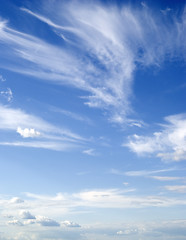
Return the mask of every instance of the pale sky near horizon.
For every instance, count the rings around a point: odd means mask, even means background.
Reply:
[[[186,74],[185,70],[186,52],[186,4],[184,0],[140,1],[108,0],[103,1],[53,0],[0,0],[0,167],[0,240],[32,240],[36,239],[81,240],[154,240],[158,239],[169,240],[186,240],[186,104]]]

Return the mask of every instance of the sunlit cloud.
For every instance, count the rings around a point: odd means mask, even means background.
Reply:
[[[35,137],[39,137],[40,136],[40,132],[39,132],[34,129],[33,128],[29,129],[28,128],[22,129],[19,127],[18,126],[17,131],[23,138],[26,138],[33,137],[31,138]]]
[[[178,161],[185,160],[186,158],[186,115],[184,114],[180,114],[178,115],[174,115],[166,117],[165,119],[167,123],[163,125],[162,126],[162,130],[158,132],[154,132],[152,136],[142,136],[136,135],[136,134],[130,137],[128,142],[122,145],[127,147],[132,151],[138,154],[139,155],[154,155],[160,158],[165,161]]]

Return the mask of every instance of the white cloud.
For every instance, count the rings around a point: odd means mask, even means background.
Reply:
[[[134,135],[131,137],[129,137],[129,142],[122,145],[125,146],[129,148],[134,152],[140,155],[148,154],[152,155],[151,154],[155,155],[163,160],[168,161],[175,161],[186,160],[186,115],[184,114],[178,114],[180,115],[175,115],[169,116],[165,118],[167,124],[162,125],[162,130],[158,132],[154,132],[152,136],[142,136]]]
[[[13,98],[13,94],[11,89],[9,88],[5,89],[7,90],[1,91],[0,90],[0,95],[4,97],[8,102],[11,102]]]
[[[180,180],[185,179],[183,177],[179,177],[167,176],[151,176],[151,178],[161,181],[167,181]]]
[[[138,229],[133,229],[129,228],[131,229],[122,230],[118,231],[117,234],[118,235],[130,235],[137,234],[138,233]]]
[[[165,186],[166,191],[167,190],[176,192],[181,193],[186,193],[186,185],[172,185],[168,186]]]
[[[23,219],[35,219],[35,215],[34,217],[29,211],[22,210],[20,213],[20,217]]]
[[[86,139],[75,133],[65,128],[61,128],[49,123],[41,118],[27,113],[20,109],[11,108],[6,106],[0,105],[0,130],[11,130],[12,132],[16,132],[20,134],[23,138],[27,138],[29,139],[21,142],[16,140],[14,140],[11,142],[8,141],[0,142],[0,145],[13,146],[31,147],[38,148],[42,148],[60,151],[62,151],[70,149],[79,148],[83,142],[85,144]],[[40,137],[40,141],[34,141],[28,138],[38,138],[36,137]]]
[[[80,225],[74,222],[68,221],[67,220],[62,222],[61,223],[61,224],[67,227],[82,227]]]
[[[123,182],[123,185],[128,186],[130,184],[127,182]]]
[[[51,219],[43,216],[36,216],[36,222],[42,226],[55,227],[57,226],[58,228],[60,225],[60,224],[54,220]]]
[[[111,169],[110,172],[112,174],[120,175],[131,176],[147,176],[158,173],[162,173],[166,172],[173,171],[176,169],[174,168],[169,168],[167,169],[150,170],[146,170],[132,171],[128,171],[124,172],[116,169]]]
[[[23,203],[25,201],[17,197],[13,197],[10,201],[10,203],[17,203],[15,204]]]
[[[76,144],[65,142],[59,142],[41,141],[24,142],[20,142],[16,141],[18,142],[0,142],[0,145],[5,146],[23,147],[38,148],[53,150],[58,151],[66,151],[77,148],[78,146]]]
[[[10,60],[15,61],[11,66],[8,61],[2,67],[21,73],[30,75],[52,81],[59,84],[65,84],[79,88],[87,92],[88,96],[83,97],[87,100],[86,104],[91,107],[98,107],[108,111],[110,120],[122,124],[126,123],[131,124],[129,118],[132,111],[131,103],[133,75],[136,68],[140,66],[158,65],[165,60],[167,55],[171,57],[185,54],[185,44],[182,37],[185,36],[185,18],[184,14],[176,18],[173,14],[171,25],[169,19],[161,19],[161,12],[157,12],[153,13],[150,8],[145,7],[141,8],[133,8],[126,6],[118,8],[114,5],[104,5],[97,2],[93,4],[70,1],[68,3],[58,1],[53,8],[55,12],[55,18],[41,7],[39,14],[27,9],[21,8],[26,13],[48,24],[58,36],[62,35],[64,40],[70,38],[69,42],[65,40],[69,44],[68,48],[58,47],[47,43],[33,36],[16,31],[8,27],[5,22],[1,22],[0,35],[0,40],[7,46],[2,53],[2,57],[8,50],[13,55]],[[17,64],[17,58],[24,60]],[[142,126],[137,122],[136,126]],[[29,68],[26,66],[29,61]],[[50,3],[46,1],[46,6]],[[151,150],[148,145],[147,149]]]
[[[21,127],[18,127],[17,129],[17,133],[19,133],[23,138],[27,138],[32,137],[30,138],[38,137],[42,134],[41,133],[32,128],[30,130],[29,128],[21,129]]]
[[[1,82],[5,82],[6,80],[1,74],[0,76],[0,80]],[[0,23],[1,24],[1,21]],[[1,29],[1,26],[0,27]]]
[[[32,129],[36,129],[39,131],[37,132],[42,132],[46,134],[52,134],[50,133],[61,135],[67,138],[77,140],[83,140],[81,137],[67,129],[62,129],[51,124],[39,117],[27,113],[20,109],[12,108],[2,105],[0,105],[0,113],[1,111],[0,120],[0,129],[7,130],[12,130],[17,131],[18,129],[21,134],[21,128],[24,131],[25,128]]]
[[[92,123],[91,118],[90,120],[87,116],[81,115],[80,115],[76,113],[62,109],[54,107],[51,107],[51,109],[52,111],[60,113],[69,117],[76,120],[80,121],[85,122],[92,125]]]
[[[12,221],[8,221],[7,224],[8,225],[22,226],[24,225],[18,220],[10,220]]]
[[[93,149],[86,149],[88,150],[84,150],[83,153],[91,156],[95,156],[96,154],[95,150]]]

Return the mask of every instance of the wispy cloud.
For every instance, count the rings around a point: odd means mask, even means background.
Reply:
[[[172,168],[170,168],[168,169],[151,170],[146,170],[132,171],[128,171],[124,172],[116,169],[112,169],[111,168],[110,173],[118,175],[133,176],[144,176],[142,177],[148,176],[159,173],[170,172],[168,171],[173,171],[176,169]]]
[[[140,155],[148,154],[149,155],[155,155],[163,160],[168,161],[177,161],[186,160],[186,115],[184,114],[178,114],[180,115],[175,115],[169,116],[165,118],[167,124],[162,125],[162,130],[158,132],[154,132],[152,136],[142,136],[136,135],[136,134],[131,137],[129,137],[129,142],[122,145],[127,147],[132,151]]]
[[[0,130],[8,131],[12,130],[12,133],[19,133],[23,138],[27,138],[27,140],[21,141],[14,137],[13,141],[6,141],[0,142],[0,145],[13,146],[31,147],[38,148],[42,148],[61,151],[78,147],[83,143],[85,143],[85,139],[79,135],[74,133],[68,129],[55,126],[51,124],[39,117],[27,113],[20,109],[11,108],[6,106],[0,105]]]
[[[0,145],[5,146],[23,147],[38,148],[51,150],[60,151],[66,151],[74,149],[78,147],[78,144],[73,143],[64,141],[52,141],[54,142],[48,141],[34,141],[26,142],[28,141],[23,141],[21,142],[18,141],[14,142],[0,142]],[[79,146],[80,148],[80,145]]]
[[[166,191],[167,190],[176,192],[181,193],[186,193],[186,185],[172,185],[168,186],[165,186]]]
[[[86,207],[99,208],[122,208],[120,209],[127,208],[142,208],[150,206],[156,206],[163,207],[177,205],[182,204],[186,204],[185,200],[181,198],[174,198],[148,195],[144,196],[138,196],[134,194],[134,189],[121,190],[119,189],[98,189],[96,190],[87,190],[75,193],[69,194],[59,194],[55,196],[49,196],[39,195],[27,193],[27,198],[29,198],[25,204],[30,206],[30,209],[35,208],[37,203],[37,211],[41,212],[48,206],[53,206],[53,213],[51,208],[48,210],[48,214],[52,215],[53,214],[60,214],[60,212],[55,211],[55,205],[59,211],[64,211],[65,208],[68,212],[72,208]]]
[[[5,89],[7,90],[0,91],[0,95],[4,97],[9,103],[11,102],[13,98],[13,94],[11,89],[9,88]]]
[[[18,220],[10,220],[12,221],[8,221],[7,224],[8,225],[22,226],[24,225]]]
[[[51,110],[54,112],[60,113],[66,116],[79,121],[84,122],[85,122],[92,125],[92,120],[88,118],[88,117],[81,114],[82,115],[66,110],[55,107],[51,107]]]
[[[156,180],[163,181],[172,181],[179,180],[183,180],[186,178],[182,177],[168,176],[152,176],[150,177]]]
[[[98,2],[93,4],[89,3],[83,3],[71,1],[67,3],[56,1],[55,7],[55,20],[50,14],[41,8],[40,12],[36,13],[31,10],[22,7],[21,10],[30,15],[45,23],[57,34],[56,37],[61,34],[64,38],[60,41],[70,38],[65,44],[69,44],[68,48],[55,46],[33,36],[16,31],[8,27],[5,22],[1,22],[0,34],[0,41],[8,47],[2,54],[7,56],[11,54],[11,61],[6,62],[6,64],[1,66],[18,72],[49,80],[59,84],[65,84],[79,88],[85,91],[86,104],[91,107],[98,107],[108,111],[110,115],[109,119],[120,124],[126,123],[131,124],[133,120],[129,118],[132,113],[131,101],[133,77],[135,69],[141,66],[160,65],[167,55],[171,57],[185,52],[185,45],[183,39],[185,32],[185,18],[184,14],[176,18],[172,12],[172,22],[168,21],[165,16],[160,13],[153,13],[150,8],[145,7],[137,8],[132,8],[128,6],[124,6],[120,9],[114,5],[107,6]],[[20,59],[18,66],[16,59]],[[139,126],[138,121],[134,121],[135,123]],[[29,70],[26,63],[29,63]],[[14,57],[12,61],[12,53]]]
[[[93,149],[86,149],[88,150],[84,150],[83,153],[88,155],[91,156],[96,156],[97,154],[95,150]]]

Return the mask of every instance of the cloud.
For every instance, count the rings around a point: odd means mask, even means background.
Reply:
[[[92,125],[92,123],[91,119],[90,119],[86,116],[80,115],[76,113],[62,109],[54,107],[51,107],[51,110],[55,112],[62,113],[60,114],[66,115],[66,116],[79,121],[88,123],[88,124]]]
[[[82,208],[97,208],[104,209],[109,208],[118,209],[135,208],[158,207],[165,207],[170,206],[181,205],[179,204],[185,205],[186,203],[185,199],[161,196],[143,195],[134,195],[134,189],[121,190],[119,189],[99,189],[97,190],[88,190],[70,194],[64,194],[53,196],[49,196],[39,195],[28,193],[26,195],[29,200],[29,205],[32,210],[32,206],[40,212],[46,213],[46,207],[47,209],[48,215],[54,216],[55,215],[59,217],[62,214],[66,212],[71,211],[71,209]]]
[[[54,220],[51,219],[43,216],[37,216],[36,218],[36,222],[42,226],[55,227],[57,226],[58,228],[60,225],[60,224]]]
[[[151,178],[161,181],[171,181],[184,179],[184,177],[179,177],[165,176],[151,176]]]
[[[8,102],[11,102],[13,98],[13,94],[11,89],[9,88],[8,88],[4,91],[0,91],[0,95],[4,97]]]
[[[88,150],[84,150],[83,153],[88,155],[91,156],[95,156],[96,154],[94,149],[86,149]]]
[[[67,220],[62,222],[61,223],[61,224],[67,227],[82,227],[80,225],[74,222],[68,221]]]
[[[129,137],[129,141],[123,145],[139,155],[155,155],[163,160],[168,161],[177,161],[186,160],[186,115],[184,114],[180,114],[178,115],[174,115],[166,117],[165,120],[167,124],[162,125],[162,130],[158,132],[154,132],[152,136],[140,136],[135,134],[135,135]]]
[[[2,105],[0,105],[0,113],[1,111],[0,120],[0,130],[16,132],[20,134],[24,138],[28,138],[28,141],[17,141],[17,139],[10,142],[8,141],[0,142],[0,145],[11,146],[18,146],[27,147],[42,148],[60,151],[62,151],[70,149],[79,148],[83,142],[85,144],[86,139],[75,133],[66,128],[62,128],[54,126],[54,125],[49,123],[41,118],[27,113],[20,109],[12,108]],[[39,141],[33,141],[32,138],[38,138],[39,136]]]
[[[42,132],[46,134],[52,134],[50,133],[61,135],[67,138],[77,140],[83,140],[81,137],[67,129],[62,129],[51,124],[39,117],[29,114],[24,111],[20,109],[15,108],[11,108],[3,105],[0,105],[0,113],[1,111],[0,120],[0,129],[6,130],[10,130],[19,131],[19,133],[26,131],[25,128],[32,129],[38,129],[38,132]],[[31,135],[31,130],[29,130],[29,131]]]
[[[1,82],[5,82],[6,80],[1,74],[0,76],[0,80]]]
[[[0,142],[0,145],[5,146],[23,147],[38,148],[46,149],[50,150],[61,151],[66,151],[74,149],[78,147],[78,145],[71,143],[64,142],[60,141],[59,142],[41,141],[24,142],[20,142],[16,141],[18,142]]]
[[[7,224],[8,225],[22,226],[24,225],[18,220],[10,220],[12,221],[8,221]]]
[[[169,169],[165,169],[151,170],[145,170],[133,171],[129,171],[123,172],[119,170],[115,169],[111,169],[110,173],[112,174],[119,175],[132,176],[136,177],[137,176],[147,176],[158,173],[162,173],[176,170],[173,168],[167,168]]]
[[[129,235],[138,234],[138,229],[133,229],[129,228],[131,229],[122,230],[118,231],[117,234],[118,235]]]
[[[15,204],[23,203],[25,201],[17,197],[13,197],[10,201],[10,203],[17,203]]]
[[[26,129],[21,129],[19,126],[17,129],[17,133],[18,133],[24,138],[30,138],[28,137],[34,138],[35,137],[39,137],[41,133],[32,128],[31,129],[25,128]]]
[[[33,12],[31,9],[21,8],[21,10],[30,15],[47,24],[50,30],[56,34],[56,37],[62,36],[61,40],[62,42],[61,47],[50,44],[38,38],[31,35],[20,32],[8,27],[6,22],[1,21],[0,33],[0,41],[7,47],[2,49],[1,58],[5,56],[11,56],[11,58],[1,63],[1,67],[14,71],[50,81],[59,84],[64,84],[75,87],[84,91],[85,104],[90,107],[94,107],[101,108],[109,114],[109,120],[120,124],[125,124],[141,126],[136,120],[132,120],[131,116],[133,112],[131,104],[131,98],[133,94],[132,87],[135,70],[142,67],[146,67],[151,65],[158,66],[165,60],[179,56],[183,57],[186,48],[184,39],[185,33],[185,17],[184,13],[177,18],[171,10],[169,17],[163,16],[161,12],[153,12],[150,7],[141,7],[137,8],[124,5],[119,8],[115,4],[105,5],[98,2],[94,3],[82,3],[79,1],[70,1],[66,2],[56,1],[52,8],[55,13],[55,19],[50,12],[45,11],[51,7],[40,8],[40,12]],[[46,1],[46,6],[50,4],[50,1]]]
[[[34,217],[29,211],[26,211],[24,210],[20,212],[20,217],[23,219],[35,219],[35,215]]]
[[[173,186],[169,185],[171,186],[165,186],[166,191],[167,190],[176,192],[181,193],[186,193],[186,185],[171,185]]]

